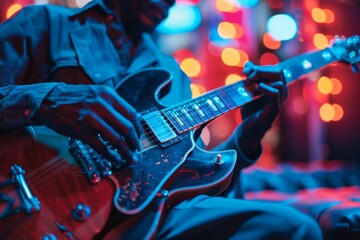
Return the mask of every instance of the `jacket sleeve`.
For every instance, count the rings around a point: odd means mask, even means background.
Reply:
[[[32,71],[33,63],[39,59],[39,48],[44,45],[44,41],[46,41],[47,27],[47,22],[46,11],[42,8],[38,6],[31,7],[26,7],[9,19],[0,25],[0,118],[0,129],[4,129],[27,124],[28,122],[38,109],[42,101],[49,91],[57,85],[54,83],[49,83],[27,84],[30,82],[36,82],[37,80],[28,78],[35,75],[28,74]]]

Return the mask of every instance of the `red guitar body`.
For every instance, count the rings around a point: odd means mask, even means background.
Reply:
[[[111,176],[102,178],[97,184],[92,184],[84,174],[84,170],[70,154],[68,139],[45,128],[34,127],[0,133],[0,239],[145,239],[154,237],[168,209],[182,200],[188,199],[200,194],[216,195],[222,192],[230,183],[237,155],[233,150],[222,152],[221,163],[216,162],[218,153],[207,152],[197,148],[194,143],[192,130],[183,133],[177,142],[168,146],[152,146],[138,154],[139,163],[113,172]],[[168,89],[169,75],[162,70],[155,70],[133,77],[118,87],[118,92],[131,92],[125,99],[141,112],[151,107],[162,108],[155,96],[164,94]],[[15,174],[10,172],[14,165],[21,166],[24,171],[19,181]],[[29,205],[27,198],[21,196],[30,193],[32,201],[40,203],[24,211],[24,207]],[[134,205],[132,214],[123,213]],[[125,200],[123,210],[119,203],[120,198]],[[144,181],[141,172],[150,173]],[[137,90],[131,91],[124,91],[132,88]],[[137,89],[141,86],[142,92]],[[155,80],[149,81],[149,77]]]

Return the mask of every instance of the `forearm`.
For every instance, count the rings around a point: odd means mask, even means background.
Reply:
[[[21,86],[17,85],[13,85],[2,87],[0,87],[0,129],[6,129],[19,126],[28,125],[33,117],[39,109],[42,102],[45,97],[58,83],[38,83],[40,84],[23,85]]]

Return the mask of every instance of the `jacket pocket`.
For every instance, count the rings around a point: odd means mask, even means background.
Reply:
[[[70,34],[79,63],[90,79],[92,79],[94,83],[100,84],[104,84],[114,86],[117,73],[117,58],[116,51],[112,43],[107,36],[106,30],[105,26],[101,25],[94,25],[90,26],[86,26],[78,28],[71,32]]]

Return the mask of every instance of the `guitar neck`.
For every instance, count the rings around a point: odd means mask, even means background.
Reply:
[[[308,52],[295,57],[291,58],[280,63],[279,64],[283,70],[285,79],[288,85],[297,80],[307,74],[320,69],[338,61],[336,57],[331,48],[326,48],[322,50]]]
[[[168,108],[162,110],[163,113],[176,129],[180,133],[193,129],[220,116],[248,103],[259,97],[259,95],[255,91],[256,85],[246,80],[227,85],[211,91],[196,98],[189,100]],[[284,61],[279,64],[283,70],[285,79],[287,84],[291,83],[305,75],[313,71],[318,70],[328,65],[338,61],[331,48],[327,48],[322,50],[309,52],[289,59]]]

